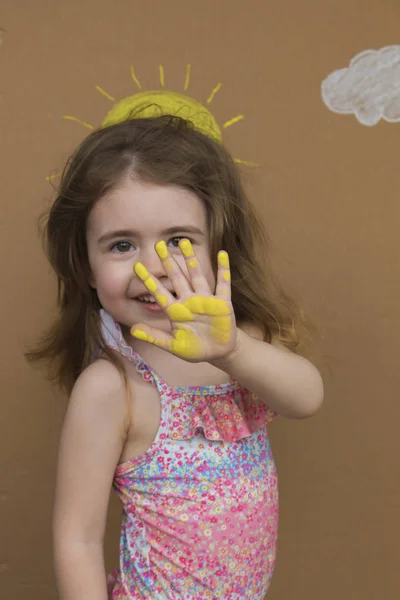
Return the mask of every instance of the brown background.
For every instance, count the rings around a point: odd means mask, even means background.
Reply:
[[[54,310],[55,286],[36,234],[36,218],[53,196],[45,175],[57,169],[89,130],[61,118],[68,113],[98,126],[111,104],[94,89],[98,84],[118,99],[136,92],[128,67],[133,64],[144,89],[159,88],[158,64],[164,64],[167,88],[182,92],[187,62],[193,64],[189,94],[202,102],[220,80],[224,85],[210,107],[219,124],[242,111],[246,119],[226,131],[224,138],[233,155],[262,164],[261,168],[246,173],[246,183],[267,224],[274,246],[275,261],[285,285],[303,304],[322,333],[326,398],[324,408],[314,419],[303,421],[276,420],[269,429],[280,477],[281,511],[277,566],[268,598],[272,600],[372,600],[397,597],[400,590],[398,571],[400,521],[398,364],[399,312],[399,184],[398,167],[400,124],[381,123],[368,129],[351,116],[339,116],[329,111],[320,100],[320,83],[331,71],[344,67],[359,51],[399,43],[400,4],[392,0],[185,1],[125,0],[0,0],[0,28],[5,30],[0,48],[1,290],[2,345],[1,362],[1,501],[0,596],[12,600],[49,600],[56,597],[51,564],[51,515],[57,442],[66,400],[43,380],[43,373],[27,366],[21,352],[47,325]],[[117,554],[119,507],[113,499],[106,547],[107,565],[111,566]]]

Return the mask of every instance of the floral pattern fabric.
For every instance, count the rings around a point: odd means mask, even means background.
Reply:
[[[161,419],[156,438],[148,450],[141,455],[118,466],[114,478],[114,487],[122,502],[123,514],[120,544],[120,564],[108,577],[110,600],[263,600],[268,589],[275,563],[278,527],[278,486],[276,470],[267,432],[267,424],[277,415],[252,393],[235,381],[220,385],[171,387],[152,370],[124,341],[120,327],[106,312],[101,311],[103,334],[108,347],[118,351],[136,365],[137,371],[159,391],[161,403]]]

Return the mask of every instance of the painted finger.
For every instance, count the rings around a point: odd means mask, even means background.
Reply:
[[[228,252],[224,251],[220,251],[218,254],[218,268],[216,290],[215,295],[229,301],[231,300],[231,277]]]
[[[150,275],[146,267],[142,263],[138,262],[134,265],[134,271],[137,276],[142,280],[146,288],[160,306],[164,308],[175,302],[175,298],[158,280],[158,279]]]
[[[160,241],[155,244],[156,251],[173,285],[177,297],[193,293],[192,288],[181,268],[175,259],[170,253],[166,245],[165,241]]]
[[[138,323],[131,327],[130,331],[131,335],[137,339],[147,342],[167,350],[172,341],[172,336],[161,330],[154,328],[152,328],[144,324]]]
[[[153,344],[161,348],[186,360],[195,360],[202,357],[203,353],[202,343],[195,334],[181,325],[177,325],[178,329],[173,336],[155,328],[151,328],[144,324],[138,323],[133,326],[130,331],[131,335],[137,339]]]
[[[184,256],[194,293],[199,294],[208,295],[212,293],[208,282],[204,275],[198,259],[195,254],[192,244],[188,239],[184,239],[179,242],[180,250]]]

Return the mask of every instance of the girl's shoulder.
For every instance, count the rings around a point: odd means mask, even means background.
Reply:
[[[99,358],[85,368],[76,381],[71,393],[69,404],[69,408],[79,412],[83,415],[88,415],[93,414],[93,418],[95,422],[99,419],[104,418],[110,419],[115,424],[120,424],[122,430],[126,430],[127,416],[127,387],[122,375],[115,365],[108,360],[103,358]]]
[[[121,374],[115,365],[110,361],[105,358],[100,357],[93,362],[87,367],[83,371],[79,376],[74,385],[73,392],[79,391],[80,393],[84,392],[90,394],[95,393],[101,393],[101,395],[106,395],[110,393],[117,392],[123,387],[124,380]]]

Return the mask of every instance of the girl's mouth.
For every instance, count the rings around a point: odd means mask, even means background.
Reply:
[[[138,304],[140,304],[142,308],[150,312],[156,313],[161,312],[165,309],[158,305],[153,297],[149,294],[148,295],[140,296],[134,299]],[[175,292],[171,292],[175,298],[176,296]]]
[[[152,303],[150,304],[156,303],[155,299],[149,294],[148,295],[140,296],[134,299],[136,300],[143,303]]]
[[[136,298],[135,300],[140,307],[144,310],[154,313],[159,313],[164,311],[165,310],[154,301],[148,301]]]

